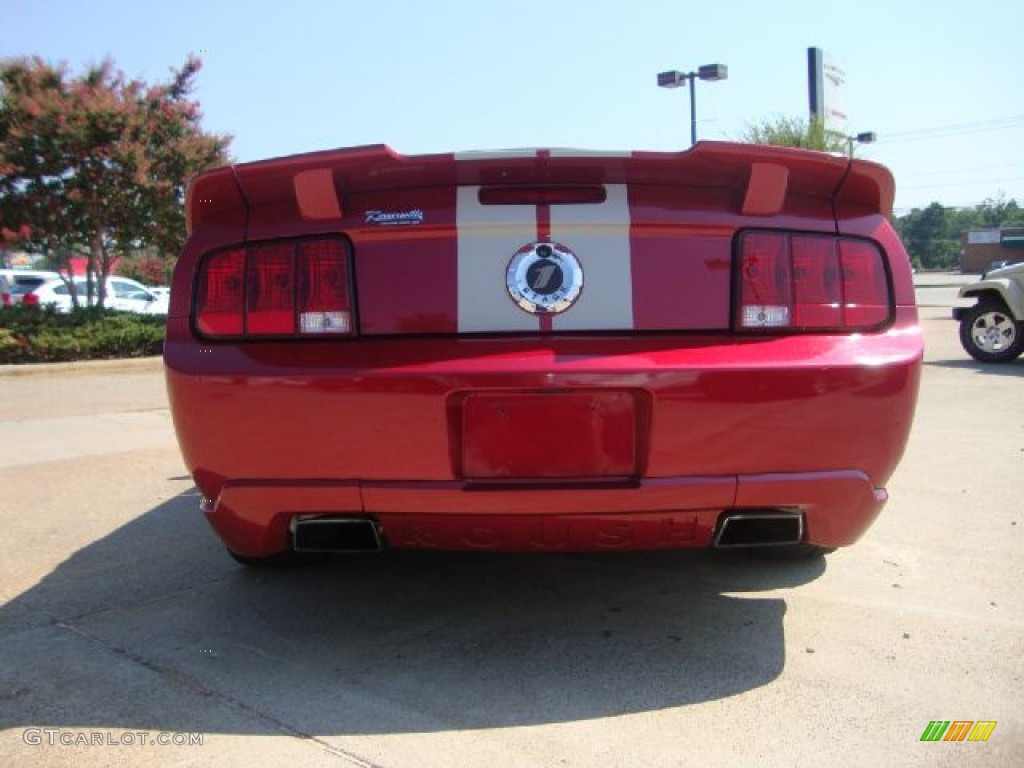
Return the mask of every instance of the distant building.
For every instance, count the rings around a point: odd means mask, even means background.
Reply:
[[[972,230],[962,234],[962,246],[960,263],[961,273],[982,273],[991,262],[1006,261],[1013,263],[1024,261],[1024,226],[998,229]]]
[[[45,266],[46,258],[41,254],[4,250],[0,249],[0,267],[7,269],[54,269],[50,266]],[[88,259],[84,256],[73,256],[68,260],[72,275],[85,275],[87,269]],[[111,263],[111,274],[118,274],[118,267],[121,261],[120,256]],[[64,267],[60,267],[60,271],[64,272]]]
[[[20,269],[18,268],[30,269],[36,267],[43,259],[42,255],[18,251],[0,250],[0,266],[6,269]]]

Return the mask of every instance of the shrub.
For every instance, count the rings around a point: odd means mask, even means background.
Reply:
[[[161,354],[164,335],[165,318],[161,316],[146,316],[93,307],[79,309],[64,315],[56,313],[53,309],[22,305],[0,309],[0,364],[67,361],[148,356]]]

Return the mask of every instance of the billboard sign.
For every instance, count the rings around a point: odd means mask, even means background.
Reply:
[[[822,118],[826,131],[847,135],[847,116],[844,105],[844,92],[846,77],[845,65],[837,58],[819,48],[808,48],[808,79],[810,116]]]
[[[1001,233],[999,229],[992,229],[988,230],[973,230],[968,232],[967,237],[968,244],[993,244],[998,245],[1001,241]]]

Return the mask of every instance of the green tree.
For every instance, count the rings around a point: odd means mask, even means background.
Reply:
[[[1024,211],[1014,199],[1007,199],[1001,193],[995,198],[989,198],[977,206],[964,208],[945,207],[935,201],[923,209],[914,209],[909,213],[895,219],[894,225],[914,263],[918,266],[934,269],[948,269],[958,265],[964,233],[971,230],[1018,226],[1024,226]]]
[[[742,142],[809,149],[828,152],[839,152],[845,154],[851,149],[845,136],[825,129],[824,121],[815,117],[805,121],[799,118],[778,117],[747,126],[740,138]]]
[[[958,232],[952,232],[948,209],[936,202],[923,209],[915,209],[898,220],[897,229],[907,250],[914,262],[926,268],[933,269],[951,268],[957,263],[960,249]]]
[[[191,55],[181,69],[173,70],[169,81],[152,85],[126,78],[109,59],[74,78],[63,65],[53,66],[38,58],[0,61],[0,232],[7,242],[42,253],[69,272],[71,255],[84,252],[88,259],[88,292],[106,279],[116,258],[149,244],[164,252],[179,253],[184,237],[184,191],[190,177],[226,161],[230,137],[202,132],[198,103],[188,98],[202,63]],[[103,305],[103,291],[98,292],[98,304]]]
[[[148,285],[165,285],[169,283],[174,264],[174,259],[157,253],[152,249],[147,249],[134,253],[118,262],[118,274],[133,279]]]
[[[1007,199],[1004,193],[1000,192],[996,197],[986,199],[976,208],[982,228],[994,228],[1024,225],[1024,210],[1019,207],[1015,199]]]

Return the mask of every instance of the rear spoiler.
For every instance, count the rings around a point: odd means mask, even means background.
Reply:
[[[572,150],[521,150],[487,153],[403,155],[382,144],[324,151],[217,168],[196,178],[189,186],[186,201],[186,222],[190,234],[208,220],[249,210],[254,207],[286,201],[295,206],[303,220],[336,220],[344,217],[350,195],[388,189],[461,185],[572,184],[660,184],[735,190],[738,214],[764,216],[780,213],[788,199],[810,198],[849,210],[891,217],[895,186],[890,172],[882,165],[819,152],[762,145],[704,141],[683,152],[591,152]]]

